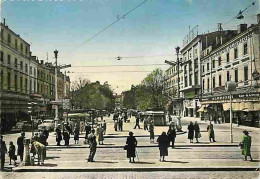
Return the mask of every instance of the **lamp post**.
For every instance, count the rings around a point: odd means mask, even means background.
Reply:
[[[27,104],[32,106],[28,107],[30,110],[31,108],[31,116],[32,130],[32,138],[34,135],[34,122],[33,117],[35,110],[35,105],[37,105],[37,103],[33,102]]]
[[[233,143],[233,138],[232,123],[232,91],[236,91],[236,82],[230,81],[228,81],[225,86],[225,90],[228,92],[230,92],[230,142]]]
[[[58,88],[57,83],[57,67],[59,66],[57,66],[58,50],[56,50],[54,51],[55,59],[55,101],[58,101],[58,91],[57,86]],[[55,130],[57,127],[59,119],[58,112],[58,103],[55,107],[55,120],[54,118],[55,124]]]
[[[179,53],[180,47],[178,46],[174,49],[176,50],[177,58],[177,89],[178,87],[177,92],[177,97],[179,100],[180,96],[180,92],[179,79]]]

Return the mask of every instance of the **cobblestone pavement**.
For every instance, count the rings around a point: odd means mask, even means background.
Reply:
[[[259,172],[247,171],[237,172],[227,172],[99,172],[101,173],[91,172],[85,173],[80,172],[76,173],[64,172],[50,173],[46,172],[42,173],[34,172],[24,172],[20,173],[18,172],[0,173],[0,178],[7,179],[26,179],[30,178],[39,179],[92,179],[159,179],[157,178],[164,179],[196,179],[194,178],[205,179],[219,178],[226,179],[255,179],[259,178]]]

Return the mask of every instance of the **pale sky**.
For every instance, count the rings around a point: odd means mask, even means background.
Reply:
[[[87,42],[88,39],[128,12],[145,0],[51,0],[28,0],[24,1],[20,0],[6,0],[1,3],[1,19],[6,18],[7,25],[15,32],[31,44],[31,48],[32,54],[38,56],[40,60],[46,60],[48,52],[49,62],[54,62],[54,56],[53,52],[56,48],[59,52],[58,60],[60,64],[71,64],[72,68],[65,70],[75,73],[69,73],[72,82],[80,77],[87,78],[92,81],[109,82],[116,93],[129,89],[132,84],[136,85],[140,83],[150,71],[158,67],[165,69],[170,66],[165,65],[155,66],[128,66],[124,67],[120,66],[110,67],[81,67],[85,66],[122,65],[133,65],[164,64],[164,60],[175,60],[175,47],[178,46],[182,47],[182,41],[189,29],[199,24],[199,33],[211,31],[215,31],[217,27],[217,23],[223,23],[223,30],[230,29],[235,29],[239,23],[256,23],[256,16],[259,12],[259,0],[244,13],[245,18],[242,20],[233,19],[229,24],[224,25],[230,20],[238,14],[239,10],[243,10],[255,0],[148,0],[139,7],[91,40]],[[120,61],[116,60],[117,55],[124,58]]]

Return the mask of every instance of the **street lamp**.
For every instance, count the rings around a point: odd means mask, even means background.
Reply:
[[[233,143],[233,139],[232,126],[232,91],[236,91],[236,82],[230,81],[228,81],[225,86],[225,90],[228,92],[230,92],[230,139],[231,143]]]
[[[35,105],[37,105],[38,104],[34,102],[28,103],[28,105],[32,105],[27,108],[32,110],[29,112],[31,112],[31,116],[32,128],[32,138],[34,135],[34,122],[33,117],[35,110]]]
[[[55,59],[55,101],[59,100],[58,99],[58,95],[57,84],[57,62],[58,54],[58,50],[56,50],[54,51]],[[58,103],[55,107],[55,120],[54,118],[55,124],[55,128],[57,128],[58,123],[59,119],[58,112]]]

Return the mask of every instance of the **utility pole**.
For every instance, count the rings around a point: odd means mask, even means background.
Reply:
[[[58,51],[56,50],[54,51],[55,59],[55,101],[58,101],[58,96],[57,81],[57,69],[58,71],[57,67],[58,69],[57,61],[58,55]],[[57,128],[59,119],[58,112],[58,106],[59,108],[58,104],[56,104],[55,111],[55,120],[54,118],[55,122],[55,129]]]
[[[177,54],[177,97],[179,100],[180,96],[180,92],[179,77],[179,63],[180,65],[179,58],[179,52],[180,48],[178,45],[175,49]]]

